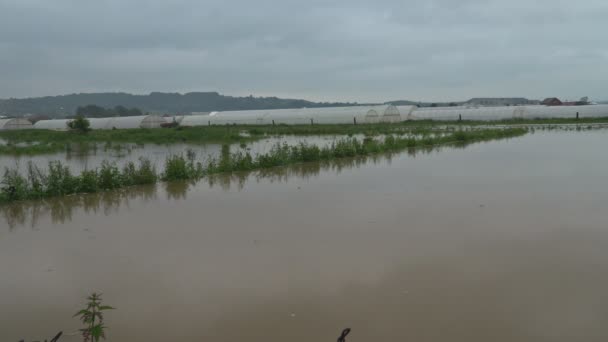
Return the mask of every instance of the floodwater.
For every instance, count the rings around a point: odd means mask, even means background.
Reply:
[[[608,337],[608,150],[608,130],[588,132],[539,132],[519,138],[416,154],[341,161],[336,164],[311,164],[256,173],[213,178],[196,184],[178,183],[1,207],[0,225],[0,341],[48,339],[58,331],[72,332],[79,328],[77,319],[71,317],[82,305],[84,296],[93,291],[103,291],[105,301],[118,309],[107,314],[108,342],[203,341],[303,342],[335,340],[343,328],[352,328],[348,342],[393,341],[606,341]],[[77,336],[67,336],[60,341],[78,341]]]
[[[211,157],[219,157],[222,148],[222,144],[170,144],[166,145],[152,144],[141,144],[143,145],[118,143],[116,144],[99,144],[92,148],[80,149],[76,145],[69,151],[30,156],[26,155],[0,155],[0,171],[4,172],[4,168],[15,168],[25,175],[28,162],[31,161],[42,170],[47,170],[50,161],[60,161],[65,165],[69,167],[71,171],[77,174],[83,171],[98,168],[105,160],[121,167],[131,160],[136,162],[141,158],[147,158],[159,171],[163,169],[166,158],[171,155],[182,154],[189,150],[195,152],[199,161]],[[327,135],[325,136],[292,136],[268,137],[241,145],[237,143],[229,145],[232,152],[241,150],[256,154],[269,152],[277,144],[295,145],[304,142],[320,146],[326,146],[339,139],[347,138],[346,136],[336,135]],[[363,138],[361,134],[355,138]]]

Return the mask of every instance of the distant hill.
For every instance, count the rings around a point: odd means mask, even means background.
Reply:
[[[358,105],[354,103],[337,103],[315,102],[297,99],[283,99],[275,97],[236,97],[222,95],[216,92],[195,92],[183,94],[177,93],[169,93],[153,92],[148,95],[136,95],[125,93],[87,93],[19,99],[0,99],[0,115],[21,116],[26,114],[41,115],[47,115],[51,117],[61,117],[74,115],[79,106],[95,105],[107,108],[113,108],[117,106],[122,106],[130,108],[140,108],[143,112],[158,113],[186,114],[192,112],[199,112],[237,110],[272,109],[312,107],[341,106]]]

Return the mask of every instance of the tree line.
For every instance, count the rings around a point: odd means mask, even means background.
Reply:
[[[115,108],[115,106],[123,106],[129,108],[138,108],[145,112],[157,113],[188,114],[192,112],[226,111],[231,110],[276,109],[312,107],[343,106],[353,105],[356,103],[338,102],[332,103],[307,101],[298,99],[285,99],[274,97],[256,97],[252,96],[240,97],[227,96],[214,92],[195,92],[183,94],[177,93],[169,93],[153,92],[147,95],[137,95],[125,93],[87,93],[19,99],[14,98],[8,99],[0,99],[0,115],[14,116],[31,115],[44,115],[54,118],[60,118],[74,116],[78,107],[93,104],[106,108]]]
[[[109,117],[117,117],[140,116],[145,114],[139,109],[137,108],[127,108],[123,106],[116,106],[112,108],[106,108],[99,106],[95,105],[77,106],[76,113],[76,117],[98,118]]]

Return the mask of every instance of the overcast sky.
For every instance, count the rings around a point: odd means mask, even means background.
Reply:
[[[587,95],[596,100],[608,99],[608,1],[604,0],[398,0],[376,1],[336,0],[328,1],[306,0],[95,0],[0,0],[0,98],[54,95],[78,92],[118,91],[145,93],[152,91],[186,92],[191,91],[216,91],[230,95],[276,96],[320,100],[381,101],[400,99],[429,100],[457,100],[480,96],[523,96],[533,98],[553,96],[572,99]]]

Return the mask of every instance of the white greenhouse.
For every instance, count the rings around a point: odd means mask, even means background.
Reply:
[[[365,118],[364,122],[370,124],[379,123],[380,121],[381,116],[382,116],[385,109],[386,108],[378,107],[377,108],[373,108],[368,110],[365,116]]]
[[[579,106],[577,111],[580,112],[580,116],[581,118],[590,117],[608,117],[608,105],[589,105],[587,106]]]
[[[409,120],[433,120],[448,121],[467,120],[484,121],[518,119],[553,118],[576,118],[578,113],[579,118],[602,117],[608,117],[608,105],[562,106],[544,106],[538,105],[498,107],[453,107],[419,108],[415,106],[403,106],[382,105],[378,106],[362,106],[256,110],[213,112],[203,115],[195,115],[168,117],[153,115],[127,117],[93,118],[88,119],[92,130],[112,129],[159,128],[163,125],[174,120],[182,126],[233,125],[271,125],[276,124],[299,125],[322,124],[353,124],[394,123]],[[0,124],[0,129],[12,129],[27,128],[55,130],[67,130],[70,119],[50,120],[42,120],[37,122],[32,126],[27,120],[19,119],[1,119]]]
[[[248,125],[262,125],[283,124],[294,125],[317,124],[341,124],[366,123],[366,114],[374,107],[364,106],[354,106],[352,107],[336,107],[314,108],[260,110],[233,111],[215,112],[208,115],[197,115],[185,116],[181,122],[181,126],[225,125],[227,124]],[[385,112],[380,112],[380,117]]]
[[[138,116],[118,117],[108,118],[112,120],[110,120],[105,127],[99,129],[125,129],[148,128],[160,128],[162,124],[166,124],[166,120],[162,116],[156,115],[145,115],[143,116]]]
[[[90,124],[90,129],[97,130],[110,129],[111,127],[110,125],[113,118],[89,118],[88,120]]]
[[[57,130],[62,131],[68,130],[68,123],[72,121],[71,119],[55,119],[53,120],[41,120],[35,123],[33,126],[34,129]]]
[[[545,118],[577,118],[577,112],[580,118],[603,117],[608,117],[608,105],[587,105],[583,106],[532,106],[526,107],[522,117],[528,119]]]
[[[382,114],[381,119],[380,121],[386,123],[397,123],[403,121],[404,121],[401,116],[401,114],[399,110],[396,106],[390,105],[385,107],[385,109]]]
[[[419,108],[413,111],[411,115],[413,119],[418,120],[431,120],[450,121],[454,121],[459,119],[459,115],[461,115],[464,108],[456,110],[452,107],[442,107],[440,108]]]
[[[377,123],[381,122],[386,123],[394,123],[404,121],[398,107],[391,105],[384,105],[380,106],[374,107],[368,110],[365,116],[365,123]]]
[[[459,107],[424,108],[420,108],[413,111],[412,116],[414,119],[421,120],[430,120],[453,121],[463,120],[474,121],[488,121],[512,119],[522,117],[525,107],[507,106],[509,107],[479,107],[475,108]]]
[[[579,118],[604,117],[608,117],[608,105],[563,106],[553,106],[532,105],[528,106],[490,107],[465,108],[461,107],[423,108],[417,108],[411,114],[412,118],[419,120],[439,120],[446,121],[467,120],[487,121],[515,119],[535,119],[558,118],[576,118],[578,113]]]
[[[188,127],[209,125],[210,123],[209,121],[210,115],[207,114],[203,115],[198,115],[194,114],[192,115],[188,115],[183,117],[183,118],[180,122],[180,126]]]
[[[410,120],[414,119],[413,115],[414,111],[419,108],[416,106],[398,106],[396,107],[400,114],[400,120],[403,121]]]
[[[20,118],[11,118],[7,119],[0,119],[0,130],[12,130],[25,129],[32,128],[32,125],[30,121],[26,119]]]
[[[203,118],[207,117],[208,124],[215,125],[237,124],[238,125],[259,125],[265,123],[264,118],[269,115],[270,110],[252,110],[248,111],[229,111],[212,113],[208,116],[202,116]],[[184,126],[185,119],[181,122]]]
[[[347,107],[332,107],[310,108],[306,108],[302,109],[306,116],[314,120],[314,123],[323,124],[345,124],[364,123],[367,112],[374,107],[366,106],[351,106]]]
[[[98,118],[87,118],[90,124],[90,128],[94,130],[115,129],[125,129],[148,128],[160,128],[162,124],[166,123],[165,119],[158,115],[146,115],[144,116],[118,117]],[[32,127],[36,129],[59,130],[68,130],[68,123],[73,120],[69,119],[59,119],[55,120],[40,120]]]

